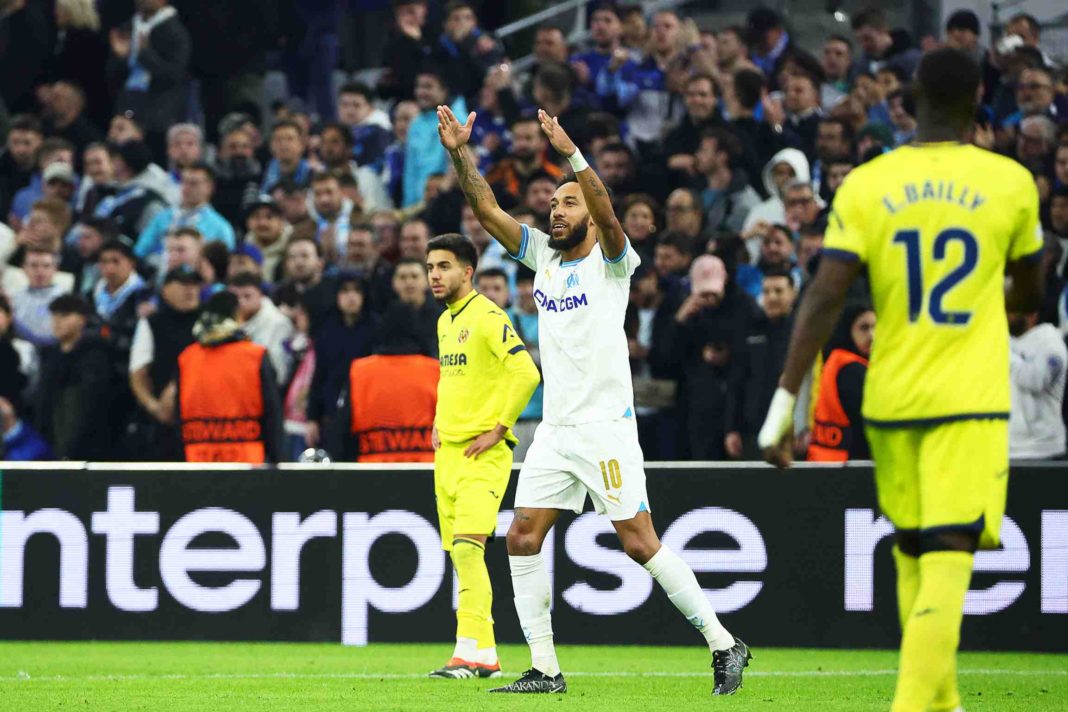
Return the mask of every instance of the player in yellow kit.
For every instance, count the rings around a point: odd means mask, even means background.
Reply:
[[[879,323],[866,379],[862,410],[875,465],[880,508],[896,527],[894,556],[898,577],[899,611],[903,634],[894,712],[959,709],[955,662],[964,602],[976,549],[996,547],[1005,504],[1008,474],[1009,355],[1006,310],[1028,312],[1038,309],[1042,290],[1038,260],[1043,244],[1038,222],[1038,196],[1030,173],[1016,162],[968,144],[980,86],[980,69],[973,59],[954,49],[939,49],[922,57],[915,81],[919,131],[914,145],[901,147],[852,171],[835,196],[819,271],[801,306],[782,378],[758,440],[768,460],[783,467],[789,464],[794,399],[803,377],[837,321],[847,288],[865,266]]]
[[[450,679],[497,677],[501,675],[495,645],[491,612],[492,592],[484,557],[487,539],[495,533],[499,508],[509,482],[512,465],[512,449],[518,441],[511,429],[541,380],[539,372],[508,317],[497,305],[474,290],[471,282],[477,263],[477,250],[470,240],[456,233],[437,236],[428,245],[427,267],[433,295],[447,304],[438,324],[440,375],[433,441],[435,449],[435,491],[443,549],[449,551],[459,580],[456,647],[449,662],[429,676]]]

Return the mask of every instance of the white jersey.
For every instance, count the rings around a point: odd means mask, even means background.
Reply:
[[[551,425],[579,425],[633,417],[633,394],[628,345],[624,330],[624,320],[629,299],[630,279],[641,259],[628,243],[623,253],[611,261],[605,258],[598,242],[586,258],[563,263],[560,252],[549,247],[549,235],[524,224],[519,254],[512,256],[535,271],[534,297],[538,310],[539,343],[544,383],[543,421]]]

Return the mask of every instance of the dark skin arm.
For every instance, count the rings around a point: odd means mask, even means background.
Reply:
[[[1044,281],[1042,277],[1042,260],[1025,260],[1010,261],[1006,266],[1006,273],[1010,278],[1011,282],[1006,291],[1005,301],[1007,312],[1028,313],[1040,310],[1044,292]]]
[[[587,167],[576,174],[590,217],[597,229],[597,238],[605,258],[612,260],[622,254],[626,246],[626,236],[615,214],[611,199],[603,183],[592,168]],[[551,117],[543,110],[539,110],[538,117],[542,129],[552,145],[563,157],[568,158],[578,150],[576,145],[560,125],[557,117]]]
[[[448,106],[439,106],[437,112],[439,123],[438,129],[440,141],[449,154],[455,168],[459,183],[468,203],[485,230],[499,242],[511,255],[518,255],[521,246],[522,230],[520,224],[500,207],[489,185],[478,171],[477,162],[467,146],[476,116],[475,112],[470,113],[465,124],[461,124]]]
[[[847,291],[862,269],[860,261],[846,261],[830,258],[820,260],[819,270],[800,305],[780,383],[781,387],[795,395],[799,392],[803,379],[840,318]],[[787,467],[792,460],[792,444],[787,436],[778,446],[766,448],[763,453],[766,460],[779,467]]]

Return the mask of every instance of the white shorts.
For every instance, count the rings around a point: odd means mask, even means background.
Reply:
[[[552,425],[544,422],[539,425],[520,471],[515,499],[515,507],[569,510],[579,513],[583,510],[587,493],[592,499],[596,511],[615,521],[631,519],[642,511],[651,511],[648,501],[643,455],[639,444],[636,421],[630,417],[612,421],[574,426]]]

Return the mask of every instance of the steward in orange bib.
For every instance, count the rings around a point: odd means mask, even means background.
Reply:
[[[194,328],[195,343],[186,348],[178,358],[178,418],[181,428],[186,462],[241,462],[259,464],[278,461],[283,440],[281,401],[276,377],[265,348],[250,342],[235,321],[237,298],[229,292],[219,292],[212,297]]]
[[[807,457],[808,461],[837,462],[852,460],[870,459],[870,450],[865,436],[861,409],[864,382],[873,338],[875,315],[870,306],[864,305],[846,309],[839,326],[837,343],[827,356],[822,369],[818,397],[815,408],[811,442]]]
[[[395,305],[384,314],[378,337],[375,355],[354,360],[350,367],[348,388],[344,394],[338,420],[349,425],[343,449],[343,460],[362,462],[434,462],[434,452],[431,437],[436,411],[439,361],[427,354],[408,312]]]

